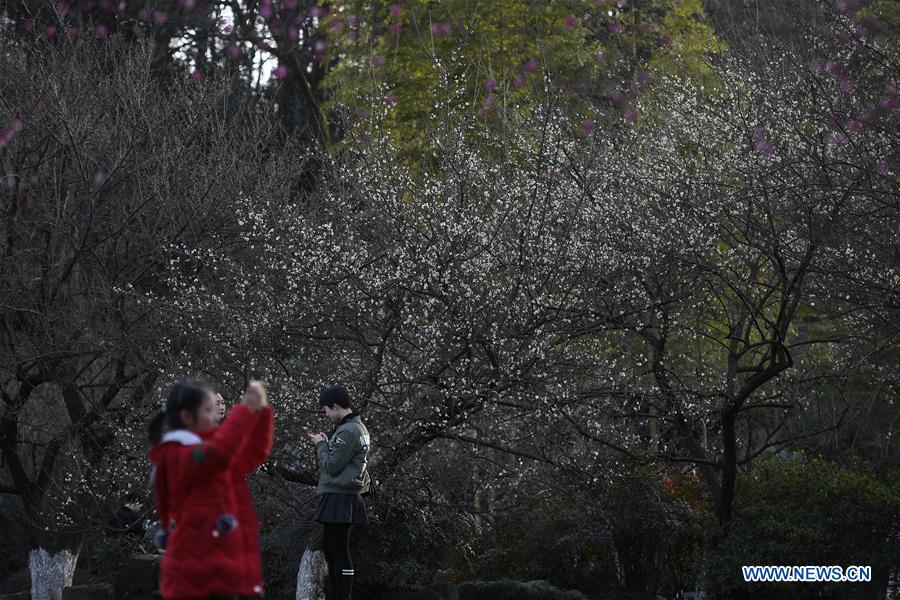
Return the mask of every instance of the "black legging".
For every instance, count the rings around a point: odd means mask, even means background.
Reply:
[[[350,600],[354,573],[349,550],[350,532],[351,525],[347,523],[324,523],[323,549],[328,567],[331,584],[335,600]]]

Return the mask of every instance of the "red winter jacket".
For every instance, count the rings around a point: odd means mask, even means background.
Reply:
[[[159,517],[168,534],[166,551],[162,560],[160,593],[166,599],[206,598],[211,595],[239,595],[245,584],[245,566],[248,562],[240,518],[240,507],[235,493],[232,471],[242,458],[250,435],[257,427],[262,411],[254,413],[242,405],[237,405],[221,427],[201,434],[186,430],[178,430],[167,433],[161,442],[150,451],[150,458],[156,466],[155,487]],[[237,527],[226,534],[216,532],[217,521],[227,513],[239,519]]]
[[[243,541],[243,553],[245,560],[243,567],[243,580],[238,594],[244,596],[252,596],[260,594],[264,588],[259,539],[259,522],[253,507],[251,496],[246,480],[247,476],[264,463],[272,447],[274,428],[274,417],[272,408],[269,404],[260,413],[254,428],[243,451],[231,467],[230,473],[238,507],[237,519],[241,525],[238,529]]]

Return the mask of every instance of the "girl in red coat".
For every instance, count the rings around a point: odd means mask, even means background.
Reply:
[[[195,380],[185,380],[174,386],[165,405],[150,424],[150,439],[155,444],[149,455],[155,466],[154,484],[165,549],[162,563],[161,594],[167,600],[203,600],[213,597],[245,594],[248,577],[246,565],[250,562],[242,531],[241,508],[237,499],[232,471],[243,460],[248,449],[259,443],[259,426],[268,404],[264,386],[259,382],[252,382],[241,400],[220,428],[216,426],[217,399],[208,384]],[[162,436],[164,424],[168,431]]]
[[[238,506],[237,520],[242,525],[240,529],[244,548],[243,552],[246,560],[243,566],[244,578],[240,590],[242,596],[252,597],[260,596],[264,590],[259,540],[259,523],[253,505],[246,477],[265,462],[272,447],[274,428],[274,415],[271,405],[267,405],[263,409],[244,452],[233,463],[230,473]],[[225,405],[221,395],[217,394],[217,416],[219,421],[225,416]]]

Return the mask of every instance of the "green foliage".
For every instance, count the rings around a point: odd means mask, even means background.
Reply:
[[[671,35],[672,45],[671,52],[655,52],[650,58],[649,63],[654,70],[670,74],[680,74],[698,78],[705,86],[713,86],[718,82],[707,61],[708,54],[724,51],[724,46],[718,39],[714,30],[706,24],[704,8],[700,0],[682,0],[669,7],[663,12],[661,29]]]
[[[457,587],[449,583],[442,583],[429,586],[406,590],[394,593],[390,596],[398,600],[459,600],[459,593]]]
[[[362,587],[400,589],[428,584],[432,581],[435,567],[443,562],[446,554],[464,547],[473,536],[471,522],[466,514],[439,511],[421,505],[408,496],[391,496],[391,490],[381,489],[380,494],[368,500],[367,505],[371,522],[369,526],[354,530],[353,536],[354,558],[358,573],[357,580]]]
[[[353,108],[365,122],[369,108],[387,105],[385,124],[397,145],[408,150],[421,149],[430,129],[447,116],[440,108],[463,109],[463,113],[491,127],[509,109],[528,111],[549,101],[563,104],[576,119],[594,118],[613,90],[623,86],[636,71],[650,69],[708,77],[707,55],[722,49],[699,1],[649,0],[639,3],[578,0],[547,2],[532,0],[496,0],[473,3],[461,0],[437,3],[427,0],[396,3],[389,0],[370,2],[355,0],[342,5],[329,19],[331,38],[340,59],[324,81],[333,90],[332,105]],[[640,84],[626,83],[623,88],[636,89]]]
[[[546,580],[561,588],[578,588],[588,593],[621,595],[629,589],[650,598],[657,593],[673,593],[694,579],[701,538],[700,524],[703,517],[672,490],[662,486],[654,474],[643,478],[618,480],[594,489],[581,488],[577,494],[535,494],[528,500],[509,510],[476,544],[477,557],[468,576],[474,579],[517,577]],[[562,488],[570,484],[556,481]]]
[[[397,592],[393,592],[390,597],[395,600],[586,600],[586,596],[579,591],[564,591],[545,581],[538,580],[527,582],[508,580],[498,580],[494,581],[478,581],[466,582],[456,586],[448,583],[444,583]]]
[[[465,583],[459,586],[459,600],[587,600],[582,593],[575,591],[564,591],[544,581],[533,581],[525,583],[511,580],[501,580],[497,581],[482,581]]]
[[[261,554],[267,593],[293,590],[296,584],[298,567],[307,543],[311,535],[314,524],[303,523],[297,519],[282,518],[275,527],[262,529],[260,538]]]
[[[123,570],[131,555],[149,552],[150,546],[149,541],[131,535],[115,534],[99,534],[87,541],[77,564],[79,574],[75,578],[82,583],[115,583],[119,582]]]
[[[727,533],[717,537],[708,558],[709,579],[713,589],[730,598],[757,597],[764,592],[766,598],[838,598],[871,597],[873,589],[861,584],[849,585],[745,584],[741,576],[740,565],[868,565],[872,567],[873,579],[884,581],[890,568],[900,563],[900,540],[895,536],[900,528],[900,487],[885,485],[863,468],[847,468],[818,459],[787,460],[773,458],[757,463],[752,471],[739,479],[734,514]]]

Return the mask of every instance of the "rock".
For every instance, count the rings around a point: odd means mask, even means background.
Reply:
[[[323,551],[307,548],[302,556],[297,578],[296,600],[325,600],[325,581],[327,570]]]
[[[110,584],[92,584],[90,585],[80,585],[68,587],[63,590],[63,600],[113,600],[114,596],[113,586]]]

